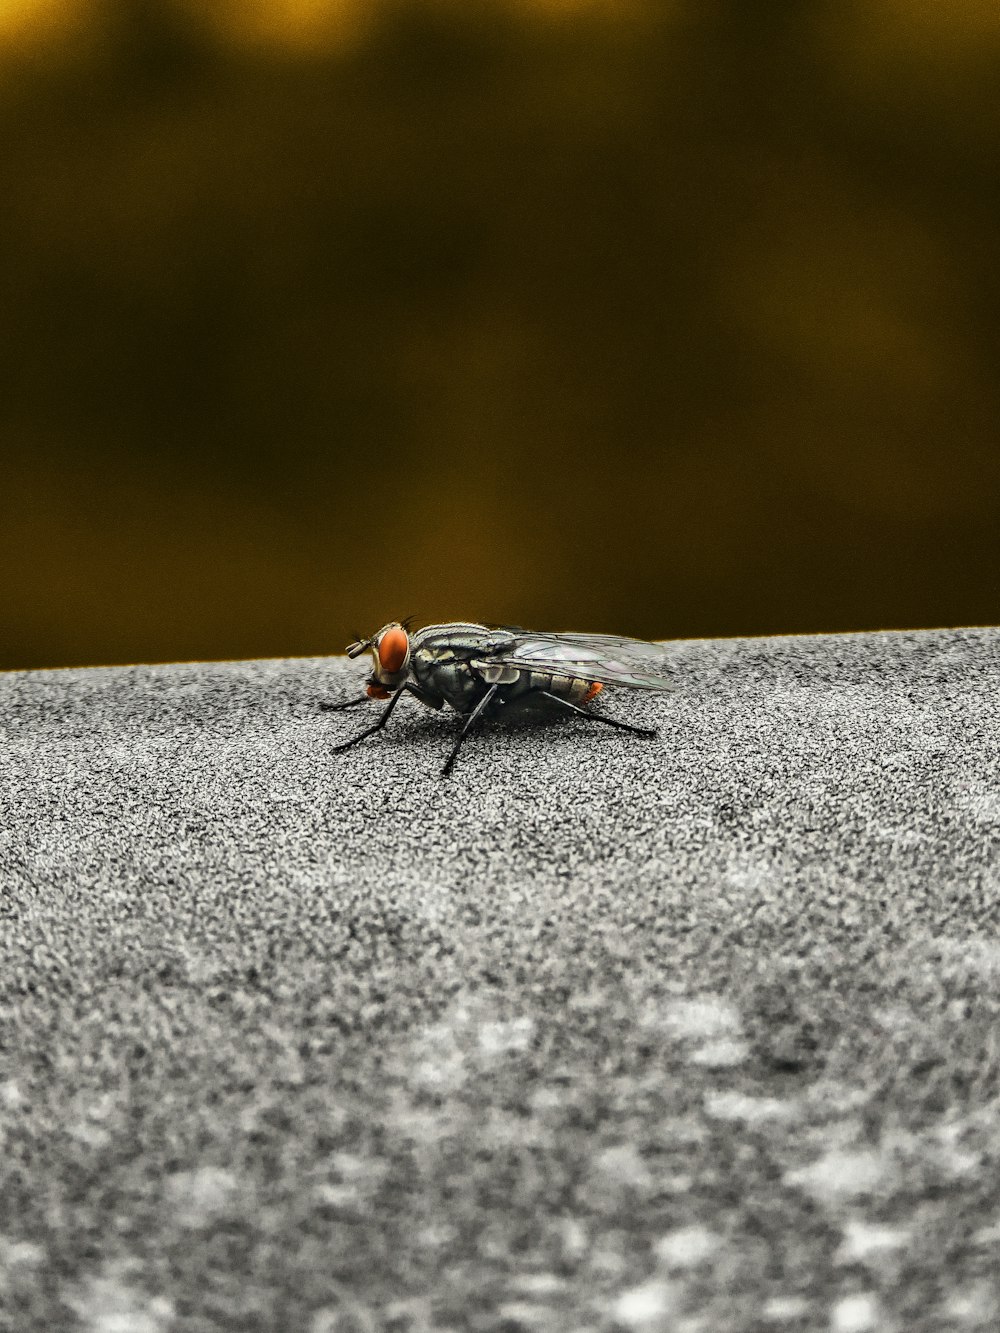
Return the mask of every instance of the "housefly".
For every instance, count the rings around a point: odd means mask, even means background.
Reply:
[[[578,717],[650,738],[656,732],[592,712],[587,706],[608,685],[655,691],[672,689],[662,648],[648,642],[610,635],[578,633],[539,633],[511,627],[492,628],[472,622],[431,625],[412,633],[407,623],[391,622],[367,639],[359,639],[346,648],[351,659],[371,652],[371,668],[363,696],[343,703],[321,705],[326,711],[337,711],[375,700],[389,701],[377,721],[333,749],[342,752],[384,727],[403,694],[408,692],[429,708],[440,709],[447,702],[463,719],[453,747],[442,769],[442,777],[450,773],[469,730],[477,721],[529,712]]]

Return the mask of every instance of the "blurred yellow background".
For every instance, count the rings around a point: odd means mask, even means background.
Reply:
[[[1000,622],[1000,374],[1000,9],[992,2],[906,0],[253,0],[0,0],[0,667],[329,653],[393,617],[460,618],[671,637]]]

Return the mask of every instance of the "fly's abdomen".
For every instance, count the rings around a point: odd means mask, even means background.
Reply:
[[[544,696],[551,695],[579,706],[589,702],[604,688],[601,684],[576,677],[528,669],[517,670],[517,679],[509,683],[502,691],[505,701],[512,704],[521,702],[525,706],[534,706],[544,709],[553,707],[552,701]]]

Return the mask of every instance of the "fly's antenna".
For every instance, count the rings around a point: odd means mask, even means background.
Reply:
[[[361,636],[356,634],[355,641],[347,646],[346,652],[348,657],[353,659],[359,656],[367,650],[372,645],[372,638],[362,639]]]

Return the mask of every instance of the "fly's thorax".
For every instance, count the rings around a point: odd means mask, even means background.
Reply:
[[[503,633],[475,623],[455,623],[427,626],[413,635],[413,649],[410,666],[415,679],[423,688],[446,701],[451,707],[464,714],[470,712],[490,687],[477,663],[507,637]]]
[[[442,651],[426,646],[416,648],[411,659],[411,670],[418,684],[446,701],[450,706],[463,713],[469,710],[480,698],[485,688],[481,680],[474,675],[466,661],[447,650]]]

